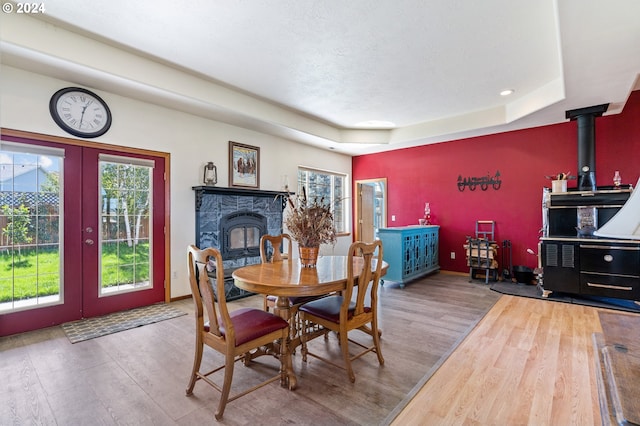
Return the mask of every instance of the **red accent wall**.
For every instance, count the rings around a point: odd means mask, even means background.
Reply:
[[[528,247],[536,251],[542,223],[542,191],[544,186],[550,187],[551,183],[545,176],[565,171],[577,176],[577,130],[575,121],[559,124],[465,139],[354,157],[352,161],[354,180],[386,177],[388,185],[388,226],[402,226],[416,224],[423,215],[425,202],[430,202],[433,223],[440,225],[440,265],[443,270],[468,272],[463,245],[468,235],[475,235],[475,220],[494,220],[496,224],[496,238],[501,246],[503,240],[511,240],[513,265],[537,266],[537,258],[525,252]],[[631,95],[622,113],[596,118],[596,185],[611,185],[614,171],[619,170],[624,184],[632,183],[634,187],[640,176],[640,91],[635,91]],[[500,171],[501,187],[496,191],[490,186],[485,192],[481,189],[458,191],[457,178],[493,176]],[[576,180],[569,180],[568,188],[576,187]],[[455,261],[450,258],[450,252],[455,252]],[[396,218],[395,222],[390,221],[393,214]]]

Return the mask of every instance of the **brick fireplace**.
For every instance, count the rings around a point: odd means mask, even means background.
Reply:
[[[247,296],[251,294],[234,286],[231,274],[236,268],[260,262],[259,245],[260,237],[265,234],[278,235],[283,231],[283,212],[284,206],[282,192],[206,186],[192,187],[195,192],[195,208],[196,218],[195,245],[201,248],[212,247],[219,249],[222,254],[225,272],[225,290],[228,301]],[[209,276],[215,277],[213,270]]]

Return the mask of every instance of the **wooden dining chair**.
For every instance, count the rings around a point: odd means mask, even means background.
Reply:
[[[292,251],[292,242],[291,238],[287,233],[276,235],[270,235],[266,234],[261,237],[260,242],[260,253],[262,263],[268,262],[272,262],[286,260],[290,260]],[[282,250],[286,244],[287,251],[282,253]]]
[[[200,249],[191,244],[188,249],[189,275],[191,289],[195,307],[196,333],[196,342],[192,373],[186,391],[186,395],[192,395],[197,380],[203,380],[221,393],[221,397],[215,415],[216,420],[221,420],[227,403],[232,401],[267,384],[280,379],[282,384],[287,382],[286,373],[290,370],[291,359],[285,343],[288,336],[289,325],[287,321],[273,314],[254,308],[242,308],[229,312],[225,297],[223,264],[220,252],[214,248]],[[278,375],[270,378],[251,388],[230,396],[235,361],[242,360],[248,365],[252,355],[251,351],[273,344],[279,341],[281,367]],[[208,372],[200,372],[204,344],[224,355],[226,363]],[[207,270],[212,260],[216,270],[215,293],[209,278]],[[224,377],[222,387],[207,376],[224,369]],[[205,309],[208,321],[203,320]]]
[[[377,322],[377,292],[380,279],[383,256],[383,247],[380,239],[372,243],[355,242],[350,246],[348,254],[347,284],[345,290],[341,294],[337,294],[303,304],[298,310],[301,321],[318,325],[327,330],[336,332],[339,338],[343,357],[343,363],[339,364],[308,350],[308,341],[318,336],[318,333],[303,333],[301,337],[302,346],[301,350],[303,361],[307,361],[307,354],[335,366],[345,369],[351,382],[356,381],[351,362],[369,352],[376,352],[380,366],[385,363],[380,348],[380,335]],[[364,332],[373,338],[373,346],[366,346],[349,338],[348,333],[356,329]],[[362,270],[358,275],[354,274],[354,260],[358,256],[362,262]],[[349,351],[349,342],[365,349],[352,356]]]
[[[285,233],[278,235],[263,235],[260,240],[260,255],[262,263],[284,261],[291,261],[292,257],[292,242],[291,237]],[[277,297],[270,295],[264,295],[263,302],[263,309],[267,312],[276,305]],[[282,249],[285,244],[288,250],[283,254]]]

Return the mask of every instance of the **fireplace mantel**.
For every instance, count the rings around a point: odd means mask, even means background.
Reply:
[[[242,188],[233,188],[210,186],[195,186],[191,188],[196,191],[202,191],[206,193],[214,193],[232,195],[270,195],[272,196],[281,195],[285,193],[284,191],[275,191],[254,189]]]
[[[276,191],[240,188],[233,188],[210,186],[195,186],[191,188],[196,192],[196,213],[200,209],[202,201],[202,196],[206,194],[213,194],[248,197],[254,196],[263,197],[273,197],[274,199],[279,196],[283,196],[287,194],[285,191]],[[283,205],[283,210],[285,206],[283,197]]]

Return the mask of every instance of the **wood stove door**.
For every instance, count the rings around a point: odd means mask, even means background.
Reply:
[[[543,286],[546,291],[551,291],[571,293],[579,293],[580,289],[579,258],[578,243],[559,241],[543,241],[541,246],[544,275],[544,281]]]

